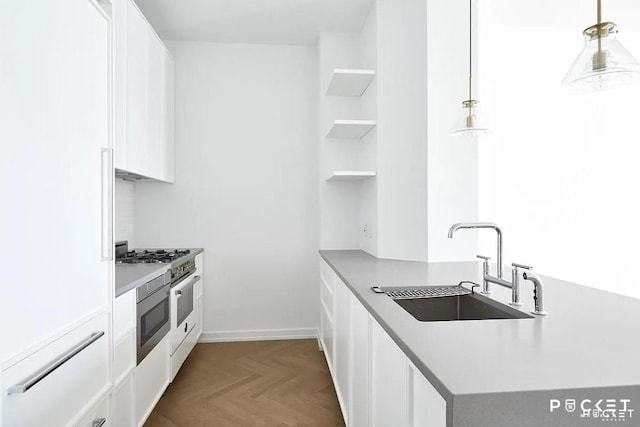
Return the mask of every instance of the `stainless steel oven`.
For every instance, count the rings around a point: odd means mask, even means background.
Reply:
[[[190,275],[171,288],[171,354],[173,355],[178,349],[186,337],[196,325],[196,315],[194,311],[194,285],[200,281],[201,276],[197,275]]]
[[[137,364],[139,364],[167,334],[171,330],[170,273],[168,270],[166,273],[153,279],[144,285],[137,288]]]

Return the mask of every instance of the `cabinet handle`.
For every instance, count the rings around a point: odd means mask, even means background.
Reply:
[[[112,261],[114,252],[113,231],[114,175],[113,162],[113,148],[103,148],[101,151],[101,183],[102,205],[101,220],[102,250],[102,261]]]
[[[104,335],[104,331],[96,332],[75,346],[59,356],[53,361],[19,383],[9,387],[7,393],[8,395],[15,394],[24,393],[30,389],[61,366]]]
[[[92,421],[92,427],[102,427],[106,422],[106,418],[99,418]]]

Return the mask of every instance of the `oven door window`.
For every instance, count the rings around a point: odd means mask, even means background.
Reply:
[[[198,280],[194,280],[194,281],[183,289],[177,299],[177,323],[176,327],[183,323],[186,318],[190,315],[193,310],[193,284]]]
[[[140,319],[141,335],[141,341],[140,346],[142,346],[158,332],[169,320],[169,298],[166,298],[142,315]]]

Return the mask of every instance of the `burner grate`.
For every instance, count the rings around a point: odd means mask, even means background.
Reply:
[[[443,286],[425,287],[408,289],[390,290],[382,288],[382,289],[388,296],[394,300],[412,299],[431,298],[468,295],[472,293],[471,291],[459,285],[457,286]]]

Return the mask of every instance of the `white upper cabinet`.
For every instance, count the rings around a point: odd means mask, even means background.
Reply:
[[[116,165],[116,167],[141,175],[147,175],[146,159],[147,155],[147,122],[148,118],[147,111],[147,88],[148,38],[149,34],[148,25],[132,1],[127,0],[126,51],[126,139],[123,145],[117,144],[114,150],[118,151],[124,148],[126,152],[126,165]]]
[[[175,82],[174,61],[165,49],[162,56],[163,77],[162,88],[161,92],[163,96],[163,107],[162,111],[163,115],[161,122],[162,128],[161,135],[163,139],[164,157],[164,176],[166,181],[170,182],[174,182],[175,161]]]
[[[174,174],[174,90],[173,60],[168,51],[132,0],[117,0],[115,4],[114,43],[116,47],[115,56],[115,94],[116,98],[115,119],[116,138],[115,149],[115,167],[120,170],[160,181],[173,182]]]
[[[146,173],[143,174],[152,177],[161,178],[164,174],[164,164],[165,150],[163,146],[165,141],[162,135],[164,128],[162,121],[164,120],[163,107],[163,79],[164,70],[163,65],[163,53],[164,47],[149,27],[147,31],[146,47],[147,69],[145,77],[146,89],[146,97],[144,100],[146,103],[146,136],[145,136],[147,151],[146,160]]]
[[[101,149],[111,147],[110,105],[111,101],[110,21],[94,3],[88,0],[36,0],[32,2],[0,2],[0,26],[3,35],[0,44],[0,127],[2,131],[2,155],[0,159],[0,191],[4,202],[0,214],[1,257],[6,264],[1,287],[3,304],[0,313],[0,360],[4,360],[46,341],[95,312],[108,307],[111,265],[109,247],[113,245],[109,234],[111,201],[109,195],[112,178],[107,151]]]

